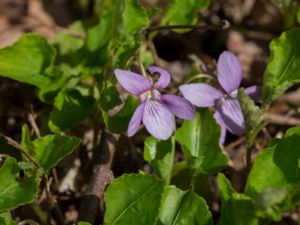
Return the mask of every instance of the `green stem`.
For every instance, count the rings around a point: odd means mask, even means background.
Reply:
[[[141,61],[139,60],[138,59],[139,66],[141,70],[143,76],[148,77],[145,70],[143,65]]]
[[[247,150],[246,161],[246,165],[247,173],[249,173],[252,166],[252,152],[253,146],[247,146]]]
[[[64,217],[61,210],[58,205],[58,204],[59,203],[55,204],[54,208],[54,212],[58,219],[59,223],[59,224],[63,225],[65,224]]]
[[[45,213],[40,207],[37,203],[33,203],[30,205],[32,209],[38,218],[41,224],[44,225],[49,225],[47,215]]]
[[[185,29],[210,30],[218,30],[227,29],[230,27],[230,23],[226,20],[224,20],[218,25],[198,25],[200,24],[192,25],[188,24],[180,25],[168,25],[152,27],[149,27],[143,30],[143,31],[146,35],[152,32],[157,31],[164,30],[181,29]]]
[[[208,74],[200,74],[196,75],[191,78],[184,83],[187,84],[195,80],[203,78],[206,78],[210,80],[214,80],[214,77],[212,75]]]

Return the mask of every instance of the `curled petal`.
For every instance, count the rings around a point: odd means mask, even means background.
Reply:
[[[139,127],[142,120],[145,104],[145,102],[139,105],[135,111],[129,123],[128,130],[128,136],[130,137],[134,135],[137,131]]]
[[[160,103],[160,102],[153,100],[147,100],[146,103],[144,110],[143,117],[143,122],[146,128],[149,132],[153,136],[158,139],[166,140],[172,135],[174,128],[174,122],[175,124],[174,117],[171,111],[165,106]]]
[[[149,79],[133,72],[128,71],[119,69],[115,69],[114,72],[118,81],[123,88],[127,91],[134,95],[139,95],[148,90],[151,89],[151,83]]]
[[[262,88],[261,86],[253,85],[255,86],[251,86],[247,88],[245,88],[245,93],[255,101],[255,102],[259,102],[262,94]]]
[[[215,101],[223,96],[223,93],[211,86],[207,84],[201,83],[193,83],[195,84],[191,84],[181,85],[179,88],[184,97],[188,100],[193,104],[199,107],[208,107],[213,106],[215,105]]]
[[[151,74],[157,73],[156,72],[160,74],[160,76],[157,82],[155,82],[154,87],[158,89],[163,89],[167,87],[170,82],[171,78],[171,77],[168,71],[162,68],[154,66],[152,66],[148,67],[148,69]]]
[[[223,144],[225,140],[226,136],[226,126],[224,121],[223,120],[219,111],[217,111],[214,113],[214,117],[217,123],[219,124],[221,129],[221,133],[219,141],[220,144]]]
[[[217,64],[218,74],[218,80],[220,84],[228,94],[239,88],[242,78],[242,67],[240,62],[238,58],[232,53],[228,51],[224,51],[220,56]]]
[[[227,129],[232,133],[237,135],[241,135],[244,134],[245,130],[244,125],[244,119],[242,111],[239,103],[238,100],[234,99],[228,99],[222,98],[217,109],[217,110],[220,114],[225,124]]]
[[[172,112],[178,117],[182,119],[193,119],[195,116],[195,109],[193,105],[187,100],[181,97],[175,95],[167,94],[161,96],[161,101],[163,105],[164,105]]]

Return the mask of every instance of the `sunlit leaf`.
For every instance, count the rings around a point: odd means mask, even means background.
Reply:
[[[71,78],[72,76],[71,68],[69,66],[65,65],[61,65],[60,67],[52,67],[50,71],[48,72],[52,75],[52,80],[50,84],[44,87],[40,88],[38,92],[38,96],[40,100],[46,103],[53,103],[53,102],[59,91],[61,91],[66,85]]]
[[[92,225],[90,223],[86,222],[79,221],[78,224],[79,225]]]
[[[220,192],[221,204],[222,202],[221,211],[221,216],[219,221],[219,225],[258,225],[258,219],[256,218],[254,200],[244,194],[237,193],[232,187],[229,180],[222,174],[218,174],[217,181],[218,181],[218,185]]]
[[[3,225],[17,225],[17,221],[16,223],[11,217],[11,214],[8,212],[4,212],[0,213],[0,224]]]
[[[293,128],[293,132],[287,132],[287,135],[273,145],[261,151],[257,157],[252,167],[249,175],[247,180],[246,189],[246,194],[252,197],[256,197],[256,195],[262,191],[267,188],[289,188],[294,186],[299,183],[300,178],[299,175],[299,166],[300,152],[298,151],[298,147],[300,144],[300,132],[297,132],[298,129]]]
[[[188,120],[184,121],[182,127],[178,129],[175,135],[175,139],[179,142],[184,153],[184,155],[190,167],[198,173],[206,173],[211,174],[216,173],[224,168],[227,164],[228,159],[222,152],[221,148],[219,144],[220,133],[220,129],[216,122],[211,113],[208,109],[200,109],[193,120]]]
[[[264,104],[267,104],[274,100],[278,97],[284,92],[291,86],[296,83],[300,81],[300,48],[298,43],[300,38],[300,28],[296,28],[285,32],[278,38],[273,40],[270,45],[271,55],[270,61],[268,65],[264,74],[263,91],[262,99]]]
[[[106,212],[104,218],[104,225],[117,225],[140,224],[155,225],[159,212],[160,204],[162,197],[164,186],[164,182],[161,180],[159,180],[153,176],[144,174],[125,174],[112,182],[105,193]]]
[[[156,170],[160,177],[164,178],[168,184],[170,181],[173,166],[174,156],[175,145],[175,141],[173,137],[167,140],[157,140],[157,139],[153,137],[149,137],[145,140],[144,145],[144,159],[152,165]]]
[[[58,53],[60,56],[64,56],[69,55],[71,58],[70,54],[75,53],[78,49],[82,47],[84,43],[84,39],[85,31],[84,33],[83,23],[80,21],[76,21],[67,28],[73,33],[69,33],[63,30],[63,31],[57,33],[50,39],[50,43],[58,48]]]
[[[56,165],[64,158],[71,153],[77,148],[81,141],[81,139],[74,137],[66,136],[52,135],[48,135],[34,140],[33,142],[34,150],[34,156],[42,167],[44,168],[44,170],[48,171]]]
[[[149,25],[150,19],[149,21],[148,15],[143,7],[140,5],[138,0],[128,0],[124,2],[124,7],[122,11],[122,15],[119,22],[119,28],[117,34],[117,47],[115,51],[115,56],[114,65],[117,66],[121,66],[121,67],[125,66],[128,59],[134,55],[140,46],[142,38],[141,30]]]
[[[38,189],[40,178],[41,173],[38,171],[33,174],[29,175],[25,172],[23,177],[20,173],[21,171],[19,166],[15,159],[10,157],[7,157],[4,162],[4,163],[0,169],[0,212],[12,209],[24,204],[29,203],[33,201],[37,198],[38,194]]]
[[[1,49],[0,50],[0,76],[4,76],[22,82],[34,85],[41,88],[47,86],[51,81],[50,77],[45,75],[46,69],[52,66],[54,60],[55,54],[55,49],[48,44],[46,39],[38,35],[26,34],[21,37],[14,45]]]
[[[183,191],[173,186],[169,186],[169,187],[165,189],[158,224],[165,225],[176,225],[187,224],[208,225],[212,225],[212,216],[205,202],[205,200],[194,193],[189,191]]]
[[[208,7],[210,1],[208,0],[173,0],[175,1],[170,1],[169,7],[164,16],[161,23],[173,25],[174,24],[190,24],[195,23],[198,17],[197,12],[199,10]]]
[[[284,201],[288,202],[289,198],[287,189],[281,188],[268,188],[266,189],[265,189],[256,197],[255,202],[257,214],[258,216],[266,218],[266,217],[271,219],[274,221],[280,221],[281,219],[281,212],[282,212],[284,207],[285,207]]]

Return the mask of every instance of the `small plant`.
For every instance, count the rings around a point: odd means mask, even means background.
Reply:
[[[155,27],[150,22],[158,10],[144,9],[137,0],[104,0],[97,4],[93,22],[78,21],[69,29],[75,32],[62,31],[49,41],[37,34],[25,34],[14,44],[0,50],[0,75],[36,87],[38,101],[47,107],[34,118],[30,112],[29,124],[23,124],[20,143],[8,137],[5,130],[1,129],[1,147],[5,153],[0,169],[0,224],[17,224],[17,219],[12,217],[10,212],[23,205],[29,205],[41,224],[49,224],[50,217],[37,201],[42,198],[58,224],[63,224],[64,220],[57,197],[57,190],[52,181],[55,176],[54,168],[83,143],[83,134],[73,131],[77,128],[88,127],[93,130],[93,160],[89,160],[93,167],[88,192],[94,199],[82,197],[77,224],[96,224],[96,218],[106,225],[169,225],[173,224],[194,225],[207,225],[215,223],[221,225],[248,225],[269,224],[273,221],[281,221],[283,213],[295,211],[300,202],[299,170],[300,150],[300,126],[291,127],[279,138],[272,137],[263,149],[257,149],[257,155],[252,154],[258,134],[265,131],[268,121],[264,116],[269,106],[291,87],[300,82],[300,29],[295,27],[274,38],[269,46],[271,56],[264,73],[262,86],[251,86],[244,89],[240,87],[243,72],[239,59],[231,52],[225,51],[219,55],[216,74],[212,69],[208,76],[197,80],[196,74],[209,73],[196,66],[190,74],[193,83],[174,83],[169,72],[160,64],[153,43],[153,33],[163,30],[180,32],[192,29],[215,30],[228,28],[226,24],[203,26],[195,24],[197,17],[196,11],[209,7],[209,1],[176,0],[169,3]],[[229,156],[223,152],[227,129],[235,136],[243,136],[247,149],[247,157],[245,165],[245,184],[242,192],[237,192],[228,178],[222,173],[229,165]],[[113,178],[112,162],[120,135],[129,143],[123,147],[138,146],[142,148],[144,159],[151,169],[134,173],[122,173],[119,177]],[[212,202],[220,201],[219,209],[212,207]],[[13,153],[11,149],[19,150]]]

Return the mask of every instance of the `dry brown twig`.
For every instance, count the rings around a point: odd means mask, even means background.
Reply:
[[[280,125],[295,126],[300,124],[300,119],[292,117],[285,116],[280,114],[270,113],[271,112],[267,112],[265,113],[264,114],[264,118],[265,120],[269,120],[269,123],[276,124],[276,125]]]
[[[99,146],[95,150],[93,156],[93,174],[89,186],[87,193],[83,196],[79,212],[78,221],[84,221],[89,223],[94,224],[95,220],[103,202],[103,195],[105,190],[107,186],[111,181],[114,177],[111,167],[116,149],[116,145],[119,138],[119,135],[109,133],[109,132],[103,129],[101,134],[101,138]]]
[[[30,113],[28,113],[28,120],[34,132],[39,139],[41,136],[40,130],[39,129],[37,125],[35,120],[36,116],[37,115],[33,112],[32,108]]]

